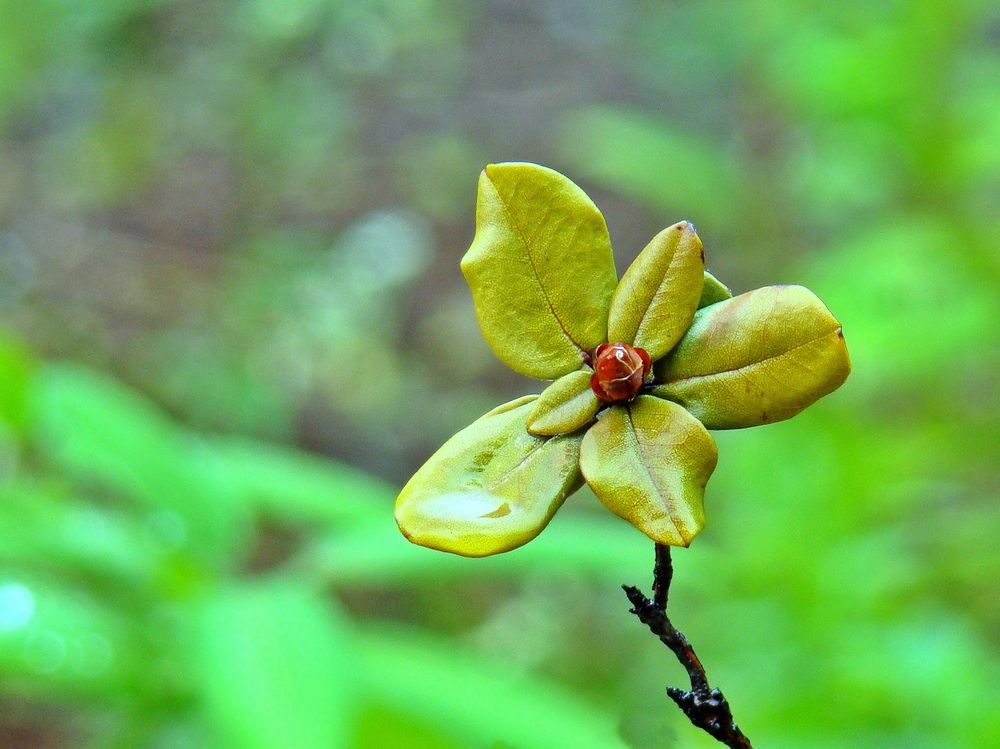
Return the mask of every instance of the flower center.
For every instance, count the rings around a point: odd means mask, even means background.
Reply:
[[[593,357],[594,373],[591,378],[591,387],[600,400],[606,403],[620,402],[633,398],[640,390],[651,367],[650,359],[645,350],[621,342],[601,344],[594,352]]]

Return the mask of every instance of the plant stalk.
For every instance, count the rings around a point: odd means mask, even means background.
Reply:
[[[719,689],[710,687],[706,672],[687,637],[673,626],[667,614],[667,605],[673,570],[669,545],[656,544],[653,577],[653,599],[647,598],[636,586],[622,586],[632,606],[631,610],[675,655],[688,674],[691,685],[690,691],[668,686],[667,694],[685,714],[692,724],[708,733],[721,743],[733,749],[752,749],[752,745],[736,724],[728,702]]]

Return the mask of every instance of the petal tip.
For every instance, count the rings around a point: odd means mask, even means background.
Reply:
[[[526,429],[531,436],[542,437],[555,436],[546,430],[546,426],[541,417],[536,417],[529,420],[526,425]]]
[[[400,499],[397,499],[397,503],[394,512],[394,519],[401,534],[407,541],[416,545],[421,545],[415,538],[413,534],[406,527],[400,513],[401,505]]]

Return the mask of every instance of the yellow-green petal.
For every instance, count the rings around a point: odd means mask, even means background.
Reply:
[[[843,384],[850,371],[850,363],[840,324],[813,293],[802,286],[775,286],[758,289],[698,310],[691,328],[672,353],[657,366],[654,394],[680,403],[711,429],[748,427],[787,419]]]
[[[699,309],[729,298],[733,296],[731,290],[721,282],[710,272],[705,271],[703,284],[700,298],[698,304]]]
[[[703,425],[677,404],[649,396],[641,396],[627,406],[614,406],[587,431],[581,447],[581,469],[588,484],[609,510],[628,521],[657,543],[685,546],[701,531],[705,522],[703,505],[704,489],[716,465],[717,453],[714,441]]]
[[[580,368],[583,354],[606,340],[608,306],[617,281],[610,240],[603,215],[581,189],[560,173],[532,163],[489,164],[479,178],[475,237],[460,266],[470,287],[482,334],[500,360],[519,373],[542,379],[553,379]]]
[[[627,343],[645,349],[653,361],[663,357],[680,339],[690,324],[699,300],[704,282],[704,254],[701,241],[690,222],[682,221],[658,233],[636,258],[622,278],[612,298],[609,312],[608,341]]]
[[[529,434],[525,425],[536,397],[517,399],[493,410],[448,440],[413,476],[400,493],[395,506],[395,518],[403,534],[414,544],[471,557],[481,557],[514,549],[535,537],[545,526],[566,497],[580,486],[579,459],[580,435],[541,437]]]
[[[601,403],[590,386],[590,382],[593,370],[586,368],[563,376],[547,387],[536,402],[527,422],[528,430],[537,435],[556,435],[576,431],[592,421],[600,407]]]

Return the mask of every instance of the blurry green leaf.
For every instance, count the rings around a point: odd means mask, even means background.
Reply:
[[[670,124],[639,113],[607,107],[590,107],[569,113],[562,124],[562,155],[578,174],[619,191],[640,203],[651,206],[670,215],[686,215],[711,225],[728,226],[734,213],[737,178],[733,165],[724,149],[695,135],[678,131]]]
[[[903,618],[891,616],[872,622],[852,634],[839,627],[827,627],[817,632],[823,651],[831,654],[822,664],[824,689],[815,698],[833,700],[846,689],[858,690],[860,699],[855,713],[876,726],[882,715],[898,725],[906,724],[919,739],[905,742],[906,746],[933,748],[940,746],[977,747],[993,746],[1000,737],[1000,719],[994,711],[977,709],[968,703],[967,694],[996,694],[1000,684],[996,670],[995,652],[984,658],[983,647],[970,627],[940,610],[919,610]],[[849,658],[844,648],[858,648],[869,654],[866,667]],[[962,684],[958,690],[942,689],[942,684]],[[896,674],[898,679],[886,680],[880,676],[889,673]],[[885,745],[883,741],[868,744],[874,749]]]
[[[615,514],[631,523],[657,543],[687,546],[705,525],[703,499],[705,486],[716,465],[717,451],[713,439],[699,422],[678,405],[650,396],[641,396],[628,405],[611,407],[587,432],[581,446],[580,465],[588,484],[600,500]]]
[[[920,93],[914,89],[924,78],[918,73],[921,47],[911,46],[905,23],[918,22],[919,13],[899,15],[895,23],[880,23],[873,18],[853,33],[816,20],[801,23],[794,34],[782,33],[775,36],[776,45],[767,59],[765,72],[792,103],[810,115],[827,121],[862,115],[889,121],[907,98],[910,102]],[[910,27],[909,31],[920,33],[923,29]]]
[[[555,747],[572,747],[580,749],[625,749],[625,745],[618,735],[614,716],[580,700],[565,689],[528,674],[512,670],[505,664],[483,658],[457,648],[450,642],[430,640],[399,628],[376,629],[369,627],[359,634],[358,653],[361,662],[358,669],[366,694],[430,721],[473,747],[490,747],[502,742],[518,749],[551,749]]]
[[[352,636],[332,605],[313,590],[296,583],[276,580],[263,583],[237,585],[219,590],[204,601],[203,608],[197,613],[190,657],[198,679],[196,686],[207,719],[217,734],[219,746],[228,749],[338,749],[347,746],[357,668]]]
[[[840,248],[843,240],[841,229],[846,215],[867,215],[895,210],[890,202],[906,189],[907,172],[899,168],[899,160],[906,158],[903,145],[893,131],[869,119],[834,121],[813,134],[807,147],[791,152],[786,176],[779,177],[788,189],[800,197],[799,209],[836,236],[835,245]],[[817,234],[823,235],[817,226]]]
[[[985,193],[984,205],[995,205],[997,181],[1000,174],[1000,153],[993,146],[1000,138],[1000,91],[994,83],[1000,76],[995,58],[988,49],[982,49],[982,61],[984,67],[988,64],[993,66],[993,73],[978,80],[967,81],[967,90],[954,92],[960,99],[957,105],[960,109],[964,132],[962,137],[956,138],[953,144],[956,153],[952,166],[958,179],[969,188],[972,196],[976,195],[976,187]]]
[[[320,22],[317,18],[324,3],[323,0],[286,0],[280,3],[273,3],[260,0],[252,0],[240,6],[240,13],[236,13],[234,20],[244,33],[266,39],[288,40],[307,32]]]
[[[31,357],[27,350],[15,340],[0,334],[0,423],[18,433],[24,432],[27,427],[27,408],[34,367]]]
[[[622,278],[612,298],[608,326],[608,340],[643,348],[654,362],[671,350],[690,325],[691,319],[698,304],[704,282],[704,254],[701,241],[690,222],[682,221],[658,233],[637,257]]]
[[[408,749],[470,749],[469,744],[454,737],[449,728],[433,722],[408,710],[406,705],[398,705],[369,699],[356,717],[356,736],[353,746],[359,749],[390,747],[404,747]]]
[[[171,536],[206,558],[218,560],[231,556],[242,544],[248,528],[247,510],[224,482],[205,447],[170,423],[154,406],[118,384],[95,373],[71,366],[50,366],[41,371],[33,411],[37,445],[44,456],[69,475],[84,480],[97,481],[127,495],[155,512],[156,523],[169,525]]]
[[[927,384],[947,377],[966,384],[968,372],[975,369],[993,373],[1000,362],[1000,345],[983,345],[985,341],[995,341],[1000,317],[1000,296],[995,291],[998,277],[976,263],[977,257],[996,257],[995,244],[983,237],[965,235],[954,222],[943,218],[931,220],[908,219],[874,226],[849,241],[838,241],[809,265],[810,277],[825,290],[823,295],[850,335],[852,356],[865,365],[858,368],[857,384],[879,399],[887,386],[896,391],[926,390]]]
[[[606,340],[607,309],[616,281],[610,241],[603,216],[583,191],[561,174],[534,164],[496,164],[487,166],[480,176],[476,220],[476,237],[460,265],[471,290],[483,335],[500,360],[517,372],[542,379],[552,379],[580,368],[583,354]]]
[[[654,394],[680,403],[710,429],[738,428],[785,420],[843,384],[851,368],[840,323],[811,291],[800,286],[772,286],[752,291],[700,310],[687,334],[668,358],[657,367]]]
[[[731,290],[723,284],[713,275],[705,270],[703,284],[700,298],[698,304],[698,309],[708,306],[715,303],[732,297]]]
[[[0,18],[4,19],[0,26],[0,79],[6,82],[0,90],[0,124],[5,121],[8,108],[19,102],[20,97],[31,93],[31,86],[57,56],[60,45],[76,41],[66,33],[68,25],[64,17],[71,14],[61,13],[57,3],[39,0],[26,7],[21,5],[15,0],[0,0]]]
[[[134,625],[84,592],[61,583],[56,583],[36,573],[22,574],[10,569],[0,569],[0,668],[5,688],[40,699],[64,699],[87,696],[105,698],[125,694],[138,686],[138,673],[132,669],[147,656],[139,647],[139,637]],[[148,689],[160,689],[155,671],[147,668],[142,678]]]
[[[0,561],[30,566],[35,569],[50,567],[70,570],[75,575],[97,575],[140,588],[147,587],[155,575],[160,560],[155,547],[140,527],[130,524],[121,517],[103,508],[91,507],[73,501],[36,482],[20,481],[0,484]]]
[[[632,575],[646,575],[649,562],[649,549],[643,538],[630,527],[611,518],[604,512],[593,517],[574,515],[564,510],[557,515],[537,539],[513,551],[478,560],[472,565],[468,560],[450,555],[428,553],[404,540],[392,524],[382,523],[340,531],[307,550],[296,561],[296,570],[322,581],[344,586],[408,586],[418,584],[436,584],[467,579],[484,580],[538,576],[587,576],[615,583]],[[587,540],[600,539],[598,544]]]
[[[209,442],[212,459],[219,465],[219,476],[247,506],[282,519],[331,523],[340,525],[384,517],[395,498],[396,490],[391,486],[348,466],[276,445],[236,438],[219,438]]]
[[[415,473],[398,497],[395,513],[397,522],[408,539],[420,545],[467,556],[485,556],[516,548],[538,535],[567,496],[579,486],[578,459],[581,436],[538,437],[527,432],[526,423],[536,396],[528,396],[503,405],[485,415],[450,439]]]
[[[527,427],[530,432],[537,435],[557,435],[575,431],[593,420],[601,404],[590,385],[593,370],[586,368],[563,376],[546,388],[538,398],[527,420]]]

